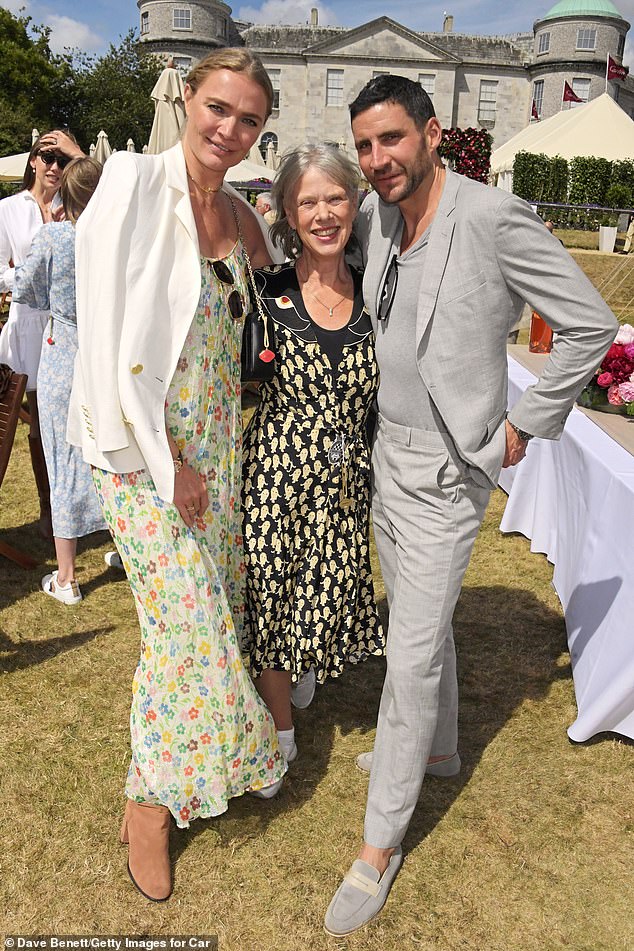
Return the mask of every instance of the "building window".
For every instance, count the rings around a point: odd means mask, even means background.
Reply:
[[[418,73],[418,82],[423,89],[428,95],[431,100],[433,100],[435,85],[435,74],[427,73]]]
[[[614,93],[613,97],[614,101],[618,104],[619,103],[620,93],[620,87],[616,84],[615,83],[614,89]]]
[[[542,112],[544,88],[544,80],[534,81],[533,88],[533,102],[534,110],[537,114],[537,117],[541,117]]]
[[[272,110],[279,110],[280,106],[280,93],[281,69],[266,69],[273,88],[273,95]]]
[[[344,106],[343,88],[344,70],[336,69],[327,69],[326,99],[326,106]]]
[[[176,30],[192,30],[192,23],[191,10],[183,8],[175,8],[173,11],[173,28]]]
[[[192,63],[192,58],[188,56],[173,56],[172,58],[175,68],[184,76],[188,74],[191,69]]]
[[[266,161],[267,155],[267,151],[269,143],[272,143],[274,149],[277,153],[278,147],[278,136],[272,132],[265,132],[261,137],[258,148],[259,148],[262,158]]]
[[[141,27],[140,29],[141,35],[147,34],[149,31],[149,12],[141,12]]]
[[[582,28],[577,30],[577,39],[576,48],[579,50],[594,50],[596,47],[596,29]]]
[[[573,92],[585,103],[589,100],[590,86],[591,79],[579,78],[573,78],[572,85]],[[580,103],[573,103],[569,103],[571,107],[582,104]]]
[[[626,38],[624,34],[619,36],[617,51],[617,56],[621,58],[623,57],[625,46],[625,42]]]
[[[543,54],[549,52],[550,44],[550,32],[544,32],[539,35],[538,46],[538,55]]]
[[[226,19],[222,18],[219,22],[219,33],[221,37],[226,38],[227,34],[227,23]]]
[[[496,106],[498,82],[490,80],[480,80],[480,90],[478,112],[478,120],[482,122],[487,122],[494,123],[496,118]]]

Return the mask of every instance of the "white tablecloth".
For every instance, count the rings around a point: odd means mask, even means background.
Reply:
[[[567,731],[573,741],[583,741],[602,731],[614,731],[634,739],[634,457],[581,412],[573,408],[560,442],[538,439],[530,442],[525,459],[516,468],[502,471],[500,485],[509,495],[501,526],[502,532],[520,532],[531,540],[531,551],[545,553],[554,566],[553,582],[564,611],[578,711],[577,719]],[[525,389],[535,381],[535,376],[509,355],[509,408],[513,406]]]

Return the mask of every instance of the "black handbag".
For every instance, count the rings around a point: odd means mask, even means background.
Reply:
[[[256,309],[247,313],[244,323],[242,340],[241,361],[241,380],[245,382],[250,381],[265,382],[273,379],[275,372],[275,342],[274,325],[271,316],[265,313],[254,286],[253,290],[256,301]]]
[[[265,312],[257,290],[250,260],[246,246],[242,236],[240,221],[233,201],[229,195],[248,273],[249,297],[254,304],[244,318],[241,354],[241,382],[267,382],[274,378],[275,371],[275,339],[274,324],[270,315]]]

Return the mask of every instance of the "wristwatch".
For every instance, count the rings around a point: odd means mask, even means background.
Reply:
[[[173,461],[174,469],[175,474],[179,473],[185,464],[183,456],[181,451],[179,450],[177,457],[172,457]]]
[[[521,429],[516,426],[508,419],[509,424],[513,429],[521,440],[527,442],[531,440],[534,436],[534,434],[529,433]]]

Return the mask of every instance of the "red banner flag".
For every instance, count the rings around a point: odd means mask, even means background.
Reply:
[[[581,103],[585,101],[579,97],[578,97],[568,82],[566,81],[564,84],[563,97],[562,102],[568,102]]]
[[[531,118],[538,120],[539,116],[534,98],[532,102],[531,114]]]
[[[629,68],[615,62],[608,53],[607,74],[607,81],[620,80],[625,80],[629,72]]]

